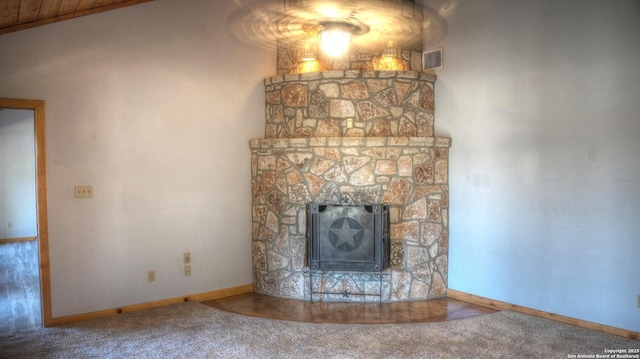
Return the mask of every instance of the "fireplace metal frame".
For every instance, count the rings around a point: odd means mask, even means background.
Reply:
[[[309,291],[311,303],[315,294],[342,295],[345,299],[351,295],[370,296],[378,296],[381,304],[382,300],[382,280],[389,274],[382,272],[390,267],[390,251],[391,253],[389,204],[358,204],[357,197],[340,195],[334,198],[334,204],[307,203],[307,239],[308,243],[307,262],[309,270]],[[358,272],[379,280],[379,293],[353,293],[348,291],[338,292],[327,292],[314,290],[314,274],[327,271]],[[336,238],[331,236],[331,231],[336,229],[336,222],[344,230],[352,233],[349,247],[364,246],[359,250],[341,247],[336,244]],[[350,249],[358,255],[349,256]],[[353,231],[354,225],[360,227]]]

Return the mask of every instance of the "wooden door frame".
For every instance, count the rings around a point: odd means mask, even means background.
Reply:
[[[36,196],[38,231],[38,244],[39,258],[42,322],[45,327],[52,326],[51,288],[48,233],[47,199],[46,182],[46,159],[45,136],[45,102],[41,100],[29,100],[0,98],[0,108],[34,110],[34,131],[36,159]]]

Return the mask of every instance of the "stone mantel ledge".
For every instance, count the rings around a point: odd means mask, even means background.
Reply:
[[[313,137],[311,138],[287,138],[265,139],[252,139],[249,144],[251,149],[270,149],[293,148],[320,147],[364,147],[402,146],[407,147],[432,147],[447,148],[451,147],[451,139],[447,137]]]
[[[412,71],[372,71],[350,70],[330,70],[332,71],[314,72],[295,74],[278,75],[264,79],[265,86],[276,84],[289,82],[310,81],[325,79],[338,79],[342,78],[349,79],[385,79],[392,78],[413,79],[417,79],[435,83],[436,78],[435,74]]]

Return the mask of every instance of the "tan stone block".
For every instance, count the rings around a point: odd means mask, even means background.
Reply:
[[[306,235],[306,208],[304,207],[299,207],[299,211],[297,213],[297,234]],[[302,241],[306,243],[305,240],[306,237],[303,237]]]
[[[442,189],[440,186],[435,185],[431,185],[429,186],[419,186],[415,187],[413,194],[412,200],[415,200],[419,198],[426,197],[427,197],[432,194],[437,193],[441,193]]]
[[[267,251],[267,260],[268,270],[271,271],[288,268],[289,263],[289,259],[285,256],[281,254],[274,251]]]
[[[360,147],[364,146],[364,138],[344,137],[342,139],[342,145],[345,147]],[[352,153],[357,154],[358,150],[356,149],[352,151],[351,149]]]
[[[440,274],[436,273],[434,273],[432,281],[430,296],[432,297],[436,297],[445,295],[447,290],[444,279],[442,278]]]
[[[386,117],[390,115],[389,111],[384,108],[377,105],[370,101],[362,101],[357,104],[358,111],[360,120],[365,121],[370,120],[375,118]]]
[[[432,162],[431,160],[432,156],[430,152],[430,151],[427,150],[426,152],[423,150],[413,156],[413,161],[415,166],[421,165]]]
[[[409,193],[411,186],[408,180],[403,178],[396,178],[391,181],[387,190],[383,195],[382,202],[392,204],[398,205],[402,205],[406,203]]]
[[[336,147],[340,146],[342,142],[342,138],[338,137],[330,137],[326,139],[327,141],[327,146],[330,147]]]
[[[387,140],[388,145],[391,146],[405,146],[408,144],[409,140],[409,138],[405,137],[389,137]]]
[[[300,183],[304,180],[301,174],[297,171],[291,171],[287,173],[285,177],[286,177],[287,184],[290,186]]]
[[[258,237],[259,240],[271,240],[274,236],[274,232],[273,232],[269,230],[264,226],[261,226],[259,230]]]
[[[417,136],[417,126],[407,117],[405,116],[400,119],[398,134],[400,136],[409,137],[413,137]]]
[[[426,299],[428,296],[430,288],[424,283],[420,281],[413,281],[411,285],[410,296],[411,300],[422,299]]]
[[[287,82],[298,81],[300,77],[300,75],[298,74],[285,74],[284,77],[284,81]]]
[[[397,161],[397,165],[398,175],[403,176],[412,176],[413,174],[413,162],[410,156],[400,156]]]
[[[302,184],[297,184],[289,188],[289,202],[293,203],[297,203],[304,204],[310,202],[310,195],[305,185],[301,183]]]
[[[440,206],[440,202],[436,201],[432,202],[430,202],[428,206],[428,220],[432,222],[442,222],[442,216]]]
[[[441,235],[438,248],[439,248],[439,253],[442,254],[448,253],[449,243],[449,236],[448,229],[444,229],[442,235]]]
[[[422,219],[427,219],[427,202],[425,198],[423,198],[416,201],[405,206],[404,213],[402,218],[403,220]]]
[[[412,221],[408,222],[404,222],[396,223],[391,225],[391,239],[401,239],[407,241],[418,243],[419,237],[419,227],[417,221]]]
[[[451,147],[451,138],[437,137],[435,139],[435,146],[440,147]]]
[[[313,157],[313,154],[309,152],[305,152],[301,153],[299,152],[297,153],[292,153],[287,155],[287,159],[296,166],[296,167],[301,168],[310,163]]]
[[[393,135],[393,133],[390,122],[386,120],[380,119],[373,121],[370,129],[368,135],[374,137],[389,137]]]
[[[279,191],[271,191],[266,197],[266,201],[269,206],[275,213],[282,214],[284,211],[287,201],[287,196],[283,193]]]
[[[307,148],[309,140],[306,138],[292,138],[290,139],[289,140],[289,147],[298,148]]]
[[[345,167],[345,172],[350,173],[370,162],[370,157],[363,156],[359,157],[351,156],[346,156],[343,160],[344,167]]]
[[[282,92],[283,103],[285,106],[296,107],[300,107],[307,106],[307,85],[291,84],[293,85],[284,85]]]
[[[363,99],[368,97],[368,92],[366,88],[364,83],[360,82],[353,82],[355,83],[350,83],[342,85],[342,91],[341,93],[343,98],[350,99]]]
[[[398,100],[399,101],[397,102],[401,104],[404,100],[406,95],[411,87],[411,83],[401,82],[395,82],[395,84],[394,84]]]
[[[254,268],[257,268],[263,270],[267,270],[266,253],[266,249],[264,243],[255,241],[252,244],[252,248],[253,254],[252,252],[253,264]]]
[[[314,160],[310,169],[311,172],[316,175],[321,175],[324,173],[330,168],[335,165],[335,161],[319,157],[316,157]]]
[[[392,206],[394,205],[390,206],[390,222],[393,223],[391,224],[400,222],[400,210],[399,206]],[[385,202],[383,201],[383,203],[387,203]]]
[[[448,181],[448,161],[446,160],[438,160],[437,162],[436,160],[435,177],[435,183],[439,183],[446,184]]]
[[[253,209],[252,214],[252,218],[253,222],[261,224],[264,224],[266,220],[267,208],[264,206],[254,206]]]
[[[349,130],[348,128],[344,136],[347,137],[363,137],[365,136],[365,132],[364,129],[360,128],[350,128]]]
[[[412,272],[415,278],[429,286],[431,285],[432,276],[432,272],[431,267],[428,263],[423,263],[412,268]]]
[[[275,238],[270,249],[283,254],[287,254],[289,251],[289,244],[288,242],[289,238],[289,234],[286,226],[283,225]]]
[[[372,160],[379,159],[383,159],[387,158],[387,151],[385,148],[379,147],[373,147],[375,148],[370,148],[362,149],[361,148],[359,152],[363,155],[364,155],[368,156],[372,158]],[[384,140],[384,138],[379,138],[380,140]]]
[[[327,171],[323,176],[326,181],[328,181],[336,183],[347,182],[347,177],[344,170],[344,165],[340,164]]]
[[[372,93],[377,93],[381,91],[387,87],[388,85],[388,81],[386,80],[376,79],[372,79],[370,80],[366,80],[366,82],[365,82],[369,89]]]
[[[267,193],[274,189],[275,183],[275,172],[273,171],[266,171],[263,173],[262,180],[262,193]]]
[[[280,95],[281,95],[279,91],[269,91],[265,93],[265,96],[267,103],[274,104],[279,104],[281,103],[281,99]]]
[[[377,175],[393,175],[397,174],[397,166],[395,161],[389,160],[378,160],[377,162],[376,160],[375,173]]]
[[[274,138],[277,136],[278,130],[278,126],[275,126],[277,125],[267,123],[267,124],[265,128],[265,137],[268,138]]]
[[[267,219],[265,223],[266,228],[274,232],[278,232],[279,225],[278,216],[275,215],[272,211],[268,211],[267,215]]]
[[[405,260],[407,268],[410,269],[420,264],[428,263],[430,257],[426,248],[422,247],[407,245],[405,251],[406,258]]]
[[[310,138],[309,141],[310,146],[315,147],[322,146],[326,146],[326,138],[318,137],[312,137],[314,138]]]
[[[434,109],[434,94],[432,90],[428,88],[423,88],[421,91],[420,104],[420,108],[421,108],[425,110],[433,111]]]
[[[443,229],[442,225],[438,223],[423,223],[422,234],[422,239],[421,243],[425,246],[431,246],[438,241],[442,233]]]
[[[258,164],[258,170],[275,170],[276,158],[275,156],[258,156],[257,162]]]
[[[433,133],[434,121],[433,114],[419,113],[417,116],[415,121],[417,125],[417,136],[427,138],[429,138],[430,142],[429,146],[433,146],[435,144],[435,140],[433,137],[434,131]]]
[[[325,71],[321,73],[323,78],[328,79],[336,78],[340,78],[344,77],[345,72],[342,70],[334,70],[330,71]]]
[[[386,145],[386,138],[380,137],[369,137],[365,138],[365,146],[368,147],[381,147]]]
[[[276,176],[279,174],[283,173],[285,170],[292,166],[292,163],[286,160],[285,158],[279,157],[276,164]]]
[[[434,169],[432,163],[424,163],[424,164],[414,167],[414,178],[416,184],[432,184],[434,181]]]
[[[394,93],[392,89],[388,88],[386,89],[381,91],[373,97],[380,105],[385,106],[391,106],[397,104],[397,101]]]
[[[255,201],[263,192],[263,181],[261,177],[254,177],[251,183],[253,200]]]
[[[335,99],[330,101],[330,116],[333,117],[344,118],[351,117],[355,117],[355,108],[353,102],[346,100]]]
[[[340,89],[338,84],[334,83],[326,83],[328,84],[323,84],[319,86],[319,89],[323,95],[327,98],[338,98],[340,95]]]
[[[341,149],[341,153],[345,156],[356,156],[360,155],[360,152],[358,148],[350,147],[344,147]]]
[[[405,300],[410,299],[411,278],[410,274],[404,271],[392,270],[391,273],[391,287],[390,300]]]
[[[349,181],[352,185],[359,186],[371,185],[375,184],[375,177],[372,170],[368,165],[353,173],[350,178]]]
[[[291,265],[293,270],[303,270],[306,264],[305,262],[306,254],[306,241],[305,236],[290,236],[290,241]]]
[[[311,196],[313,196],[317,195],[320,190],[321,190],[325,183],[321,178],[313,174],[309,173],[305,173],[304,176],[308,185],[308,188]]]
[[[328,148],[326,151],[325,157],[330,160],[337,161],[339,161],[341,158],[340,151],[336,148]]]
[[[391,268],[396,269],[404,269],[404,247],[403,240],[392,240],[391,247],[390,260],[390,264]]]
[[[337,137],[341,135],[340,121],[338,120],[327,119],[318,120],[316,132],[316,136],[327,137]]]

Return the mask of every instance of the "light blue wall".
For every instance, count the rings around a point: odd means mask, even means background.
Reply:
[[[29,110],[3,109],[0,113],[0,239],[14,238],[33,237],[37,236],[35,154],[34,141],[34,122],[33,111]]]
[[[444,51],[444,68],[437,71],[436,94],[436,135],[452,137],[450,168],[450,259],[449,288],[552,313],[640,332],[640,309],[635,306],[640,289],[640,1],[556,0],[543,1],[517,0],[451,1],[426,0],[427,5],[441,14],[445,24],[426,22],[425,50],[442,46]]]

